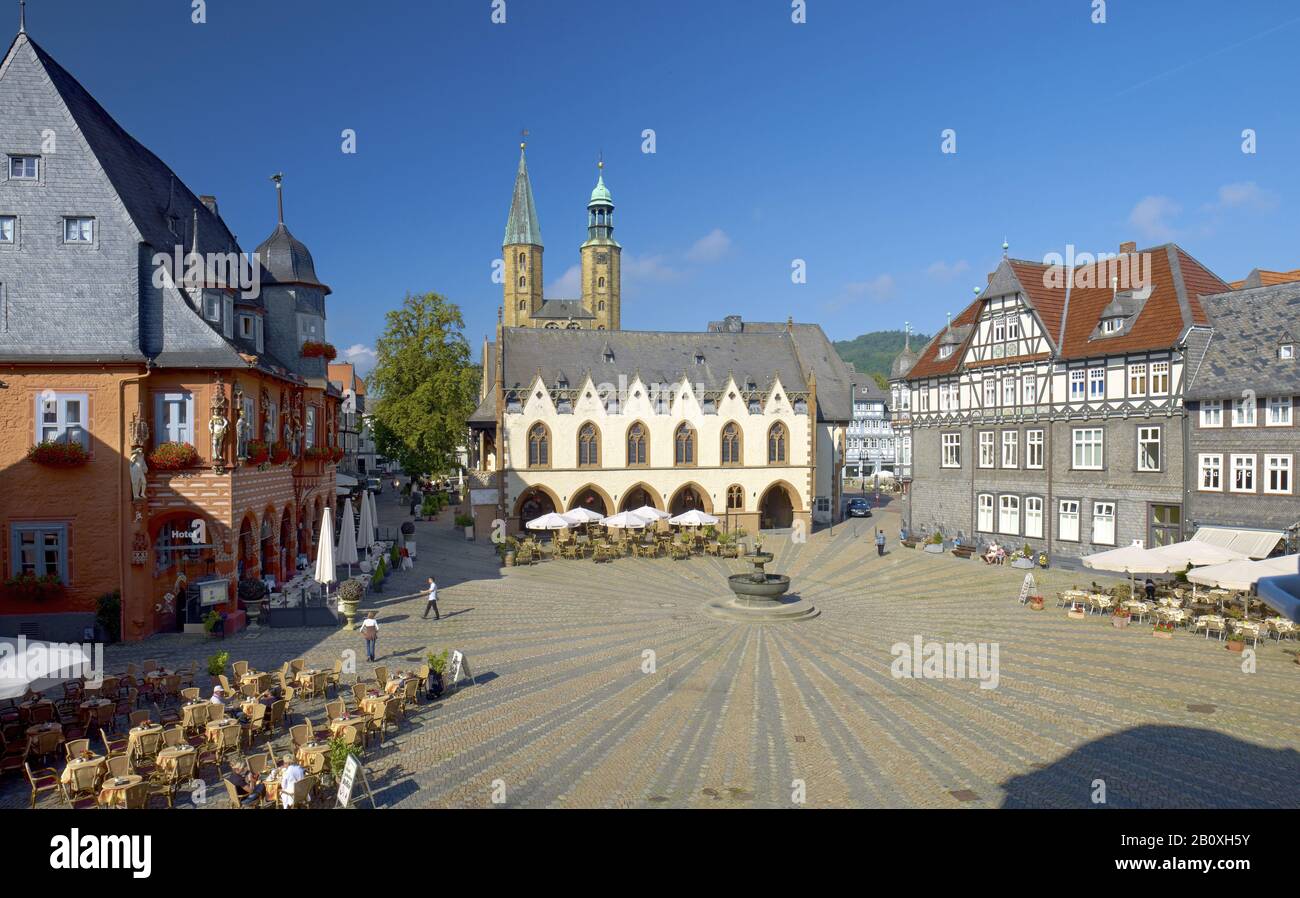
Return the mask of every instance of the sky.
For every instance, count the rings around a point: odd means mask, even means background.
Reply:
[[[904,325],[931,334],[967,304],[1009,245],[1012,257],[1041,260],[1047,253],[1113,252],[1127,239],[1146,247],[1173,240],[1227,281],[1262,268],[1300,268],[1296,213],[1300,125],[1295,110],[1300,7],[1289,0],[1107,0],[1078,0],[654,0],[368,0],[207,0],[196,24],[195,0],[28,0],[28,30],[131,133],[168,163],[195,193],[211,194],[247,252],[276,224],[272,172],[283,171],[286,223],[314,254],[318,276],[329,286],[327,338],[366,371],[386,312],[410,293],[439,292],[461,307],[473,354],[494,329],[502,288],[491,280],[508,213],[522,128],[542,230],[547,297],[571,298],[599,156],[615,203],[615,237],[623,246],[623,327],[694,331],[726,315],[819,322],[833,340]],[[344,152],[344,130],[355,132],[355,153]],[[1242,152],[1246,129],[1253,131],[1255,153]],[[791,278],[800,259],[807,281]]]

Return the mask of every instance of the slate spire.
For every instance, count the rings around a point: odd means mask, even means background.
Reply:
[[[536,208],[525,159],[525,143],[520,143],[520,158],[503,245],[526,245],[543,246]]]

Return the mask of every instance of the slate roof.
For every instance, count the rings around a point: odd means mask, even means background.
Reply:
[[[258,246],[256,251],[265,272],[275,284],[301,284],[321,288],[328,294],[330,289],[318,280],[314,267],[314,260],[308,248],[289,231],[282,220],[271,235]]]
[[[521,146],[519,163],[503,245],[514,245],[525,244],[543,246],[538,216],[526,164],[524,150]]]
[[[1300,269],[1295,269],[1288,271],[1277,271],[1254,268],[1245,279],[1232,282],[1228,285],[1233,289],[1246,289],[1295,282],[1300,282]]]
[[[1187,392],[1189,399],[1240,397],[1242,390],[1253,390],[1261,397],[1269,395],[1300,395],[1300,359],[1282,360],[1278,357],[1279,343],[1294,341],[1300,329],[1300,283],[1291,282],[1278,285],[1232,291],[1201,298],[1214,329],[1204,360]]]
[[[576,319],[595,319],[595,314],[585,308],[581,299],[545,299],[541,306],[531,317],[535,319],[557,319],[561,320]]]

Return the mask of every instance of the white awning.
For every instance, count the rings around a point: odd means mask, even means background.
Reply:
[[[336,486],[343,487],[354,487],[358,486],[358,482],[356,478],[350,476],[345,474],[336,472],[335,478],[336,480]]]
[[[1277,546],[1284,538],[1282,531],[1272,531],[1252,529],[1202,526],[1191,539],[1204,541],[1239,552],[1253,559],[1261,559],[1269,557]]]

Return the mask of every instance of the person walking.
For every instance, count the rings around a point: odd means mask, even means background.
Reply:
[[[368,613],[366,617],[362,622],[359,628],[365,642],[367,657],[370,662],[376,661],[376,654],[378,630],[379,625],[372,612]]]
[[[886,539],[883,530],[877,529],[875,540],[879,558],[885,554],[885,547]]]
[[[435,620],[440,620],[440,615],[437,603],[437,587],[434,578],[429,577],[426,595],[426,605],[421,619],[426,618],[431,608],[435,616]]]

